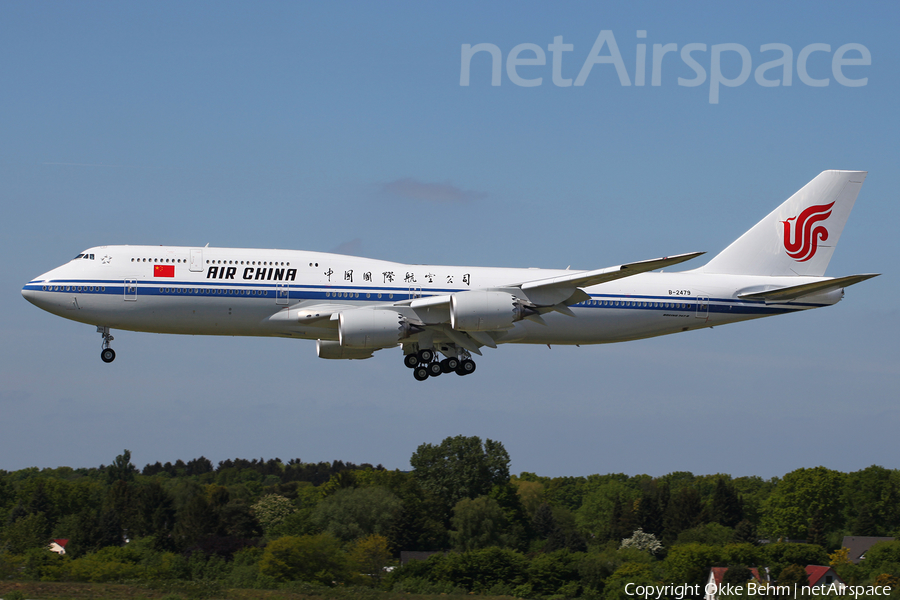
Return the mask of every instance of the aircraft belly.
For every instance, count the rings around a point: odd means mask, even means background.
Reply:
[[[611,343],[641,339],[714,326],[757,317],[752,315],[711,314],[698,318],[695,311],[662,310],[654,309],[622,309],[602,307],[581,307],[572,309],[576,317],[554,314],[550,316],[545,315],[546,326],[525,320],[517,323],[516,330],[497,341],[501,342],[546,344],[594,344]]]
[[[121,295],[83,295],[73,294],[77,308],[69,309],[65,307],[66,302],[56,299],[61,308],[51,311],[64,317],[81,322],[106,326],[116,329],[161,333],[203,335],[229,335],[258,336],[281,335],[278,331],[269,330],[259,323],[281,308],[270,299],[238,298],[139,296],[136,301],[125,301]]]

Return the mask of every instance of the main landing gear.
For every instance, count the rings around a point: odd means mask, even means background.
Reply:
[[[468,353],[464,351],[465,356],[459,358],[451,356],[440,361],[436,360],[436,353],[431,349],[421,349],[417,352],[404,355],[403,359],[404,365],[413,370],[414,379],[422,382],[430,377],[436,377],[442,374],[454,372],[461,376],[474,372],[476,368],[475,362],[469,357]]]
[[[97,332],[101,333],[103,340],[101,354],[101,360],[105,363],[110,363],[115,360],[116,354],[114,350],[110,347],[110,343],[115,339],[110,333],[109,327],[101,326],[97,326]]]

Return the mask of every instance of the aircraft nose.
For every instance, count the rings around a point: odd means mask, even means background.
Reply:
[[[33,283],[26,284],[21,291],[23,297],[31,303],[37,305],[38,303],[38,291],[41,287],[32,282]]]

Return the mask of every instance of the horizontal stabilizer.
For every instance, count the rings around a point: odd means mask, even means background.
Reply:
[[[793,286],[746,294],[741,294],[737,297],[746,300],[763,300],[769,303],[778,302],[786,302],[806,296],[833,291],[861,282],[879,275],[880,274],[860,274]]]

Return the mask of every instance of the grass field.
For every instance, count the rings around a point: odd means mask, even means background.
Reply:
[[[447,595],[419,595],[381,591],[363,587],[314,588],[301,584],[295,589],[265,590],[235,589],[221,589],[208,586],[179,583],[161,583],[157,585],[138,584],[134,585],[98,583],[31,582],[0,582],[0,599],[6,599],[15,592],[19,592],[27,600],[226,600],[293,600],[316,599],[343,600],[361,599],[376,600],[446,600]],[[480,600],[513,600],[509,597],[499,597],[479,596]]]

